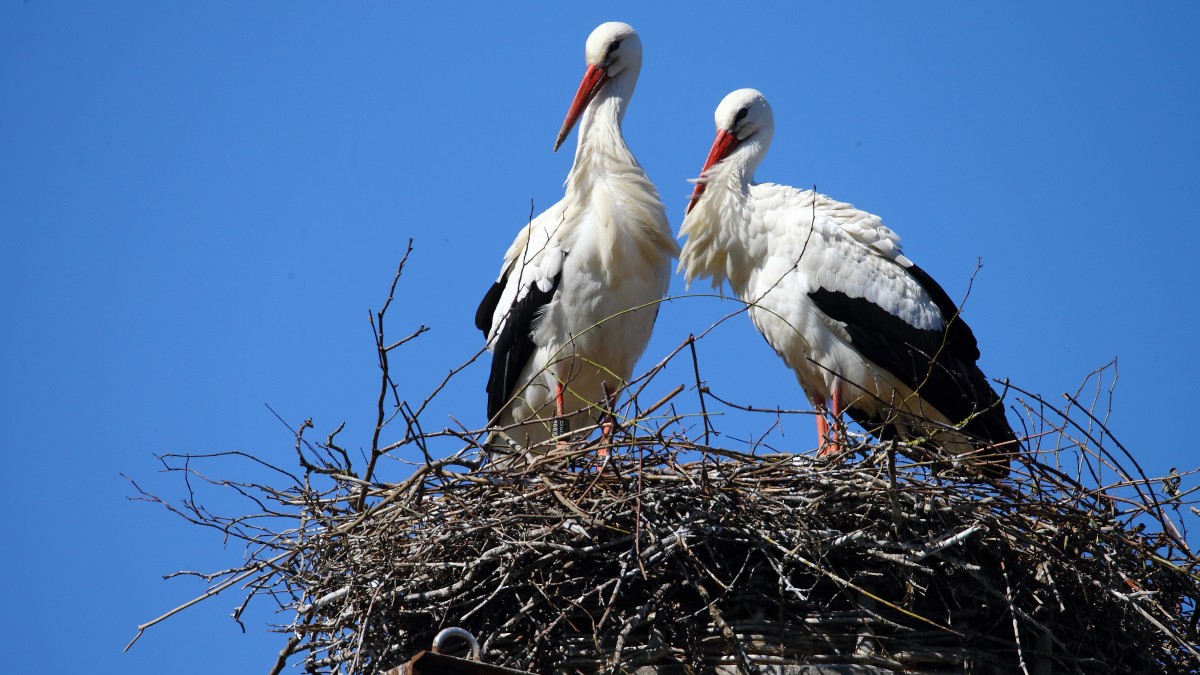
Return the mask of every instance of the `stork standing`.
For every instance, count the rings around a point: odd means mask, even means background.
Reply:
[[[481,301],[475,323],[486,337],[493,357],[487,388],[489,425],[509,429],[508,436],[529,448],[556,435],[551,421],[564,418],[576,430],[597,417],[596,403],[604,398],[602,382],[619,389],[631,376],[634,364],[645,349],[671,274],[671,262],[679,253],[657,191],[625,143],[620,127],[642,65],[642,45],[636,30],[623,23],[612,22],[599,25],[586,40],[586,71],[556,140],[555,151],[578,122],[578,143],[564,198],[523,227],[505,255],[499,278]]]
[[[829,402],[835,422],[843,410],[876,437],[924,441],[955,455],[973,455],[968,461],[996,478],[1007,474],[1007,462],[995,455],[1018,451],[1017,440],[1006,419],[1002,403],[975,362],[979,357],[976,339],[946,292],[924,271],[901,253],[898,236],[876,216],[810,190],[754,181],[755,170],[767,152],[774,130],[773,113],[766,99],[755,89],[741,89],[728,94],[715,111],[717,136],[694,189],[680,234],[688,237],[678,264],[687,281],[710,276],[715,289],[725,281],[747,306],[752,322],[795,374],[818,413],[818,437],[824,451],[838,448],[824,416]]]

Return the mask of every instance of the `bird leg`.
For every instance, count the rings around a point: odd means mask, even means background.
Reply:
[[[835,380],[831,395],[832,431],[833,437],[829,453],[840,453],[844,448],[846,444],[845,427],[842,422],[841,416],[844,410],[841,392],[840,381]]]
[[[827,453],[827,447],[829,428],[828,422],[826,418],[826,412],[824,403],[817,405],[817,416],[816,421],[818,440],[818,456],[822,456]]]
[[[828,453],[827,448],[829,444],[829,424],[826,417],[827,411],[827,407],[824,398],[813,394],[809,394],[809,399],[817,414],[816,421],[818,440],[818,457],[822,456]]]
[[[615,423],[615,397],[611,391],[607,382],[603,381],[601,382],[604,398],[604,402],[601,417],[601,443],[597,453],[601,457],[607,456],[611,441]]]
[[[835,382],[831,392],[831,409],[827,408],[824,399],[819,399],[814,396],[810,398],[818,414],[817,425],[819,440],[818,457],[840,453],[844,448],[844,429],[840,422],[840,416],[843,410],[839,383]],[[827,413],[831,413],[832,425],[826,418]]]
[[[552,423],[551,429],[554,436],[560,437],[570,432],[570,426],[569,419],[565,417],[564,400],[564,385],[559,381],[556,385],[555,403],[556,409],[556,416]],[[564,449],[567,444],[565,440],[560,438],[558,442],[558,449]]]

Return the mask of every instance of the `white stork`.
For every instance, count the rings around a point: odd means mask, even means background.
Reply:
[[[624,385],[645,348],[671,276],[671,261],[680,254],[657,191],[627,146],[620,127],[642,65],[642,44],[636,31],[625,23],[609,22],[596,27],[585,44],[586,71],[555,142],[555,151],[578,121],[578,144],[563,199],[523,227],[506,253],[498,280],[484,297],[476,313],[476,326],[485,333],[493,358],[487,388],[489,425],[507,429],[510,437],[529,448],[558,434],[551,422],[566,419],[568,428],[581,428],[597,417],[603,382],[616,389]]]
[[[810,190],[754,181],[755,170],[767,152],[774,130],[773,113],[765,97],[755,89],[741,89],[728,94],[715,111],[717,135],[694,190],[680,234],[688,237],[678,264],[687,281],[710,276],[715,289],[725,281],[748,307],[751,321],[787,364],[818,411],[818,435],[823,451],[837,450],[824,415],[829,401],[835,422],[843,410],[875,436],[925,442],[955,455],[974,454],[974,460],[990,477],[1007,475],[1007,462],[994,456],[1018,451],[1017,440],[1006,419],[1002,403],[975,362],[979,357],[976,339],[949,296],[935,280],[901,253],[898,236],[876,216]]]

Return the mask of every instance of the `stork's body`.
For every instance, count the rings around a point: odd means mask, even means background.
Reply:
[[[834,416],[844,410],[876,436],[924,439],[953,454],[990,455],[1017,450],[1015,437],[1005,418],[1002,404],[976,364],[979,353],[974,335],[945,291],[927,274],[902,254],[898,236],[876,216],[815,192],[781,185],[753,183],[754,173],[774,134],[770,106],[757,90],[739,90],[728,95],[716,112],[718,134],[680,232],[688,237],[679,260],[687,281],[710,276],[716,288],[726,281],[741,300],[749,304],[749,318],[799,379],[799,383],[821,413],[832,400]],[[1000,461],[984,467],[990,475],[1001,475],[1007,470]]]
[[[508,436],[525,446],[540,444],[551,436],[551,421],[564,412],[574,430],[595,421],[605,382],[615,391],[631,377],[633,367],[648,343],[660,302],[669,285],[671,261],[680,251],[673,238],[658,193],[626,145],[620,130],[625,108],[633,92],[641,64],[641,44],[636,32],[626,24],[610,23],[599,26],[589,38],[586,50],[587,70],[554,149],[579,122],[578,143],[564,198],[524,227],[506,253],[499,278],[480,304],[475,321],[486,337],[494,358],[488,384],[488,416],[492,427],[509,427]]]

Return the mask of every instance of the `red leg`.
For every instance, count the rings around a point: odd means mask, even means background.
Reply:
[[[843,411],[843,407],[839,381],[835,381],[831,394],[831,410],[827,411],[831,413],[832,423],[825,419],[826,408],[823,400],[819,402],[813,401],[820,415],[818,419],[818,432],[821,438],[821,446],[817,456],[823,456],[840,453],[844,447],[841,429],[840,416]]]
[[[568,430],[568,422],[565,418],[564,391],[563,383],[559,382],[556,386],[555,402],[556,406],[556,419],[553,428],[556,435],[564,433]],[[565,439],[560,439],[557,445],[558,449],[565,449],[567,444]]]
[[[602,414],[601,430],[602,434],[601,443],[596,454],[602,458],[608,456],[608,449],[611,444],[612,435],[615,424],[615,397],[610,390],[607,381],[601,383],[604,396],[604,410]]]
[[[608,456],[608,449],[611,444],[612,432],[612,421],[605,421],[601,426],[601,430],[602,434],[601,443],[597,451],[597,455],[602,458]]]
[[[842,399],[840,381],[835,381],[835,385],[831,394],[831,411],[836,434],[838,434],[838,442],[844,440],[843,435],[844,428],[842,425],[842,420],[841,416],[844,411],[844,407]]]
[[[818,457],[828,453],[827,445],[829,438],[829,427],[828,422],[825,416],[824,405],[817,409],[818,414],[816,420],[818,440]]]
[[[818,439],[818,457],[822,456],[829,453],[830,438],[829,434],[830,428],[828,421],[826,417],[827,409],[825,401],[823,397],[819,397],[810,394],[809,398],[817,414],[816,420]]]

